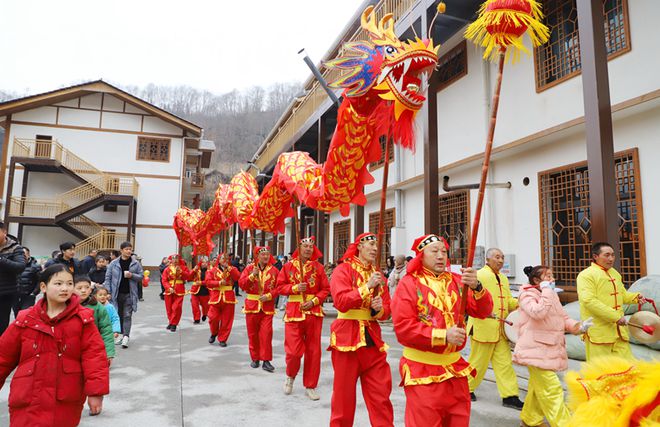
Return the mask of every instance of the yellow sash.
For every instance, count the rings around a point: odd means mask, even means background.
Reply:
[[[419,363],[442,366],[453,364],[460,359],[460,354],[457,352],[446,354],[442,354],[414,349],[409,347],[404,347],[403,352],[403,357]]]
[[[288,295],[288,301],[291,302],[298,302],[302,303],[303,302],[312,300],[315,296],[315,295],[306,294],[305,296],[305,300],[303,300],[303,295],[299,294]]]
[[[233,290],[233,286],[227,285],[223,285],[218,288],[218,290],[223,291],[231,291]]]
[[[351,309],[346,312],[342,312],[338,311],[337,319],[354,320],[364,320],[368,321],[375,320],[371,315],[370,309]]]
[[[250,294],[248,293],[246,297],[246,299],[255,301],[259,301],[260,295],[256,294]]]

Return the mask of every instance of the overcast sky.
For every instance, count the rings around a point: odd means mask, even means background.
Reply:
[[[102,78],[110,83],[142,86],[152,83],[160,85],[187,85],[219,94],[256,85],[268,86],[274,82],[303,81],[311,73],[297,53],[304,46],[314,62],[318,62],[361,4],[362,0],[334,0],[330,2],[315,0],[178,0],[11,0],[3,3],[0,27],[3,43],[3,63],[0,69],[0,89],[22,93],[37,93],[80,82]]]

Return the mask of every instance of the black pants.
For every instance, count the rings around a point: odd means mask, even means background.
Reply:
[[[16,294],[14,300],[13,305],[13,309],[14,317],[17,317],[19,311],[32,307],[35,303],[36,296],[31,294]]]
[[[12,308],[14,300],[14,294],[7,294],[3,295],[0,295],[0,335],[2,335],[7,328],[9,324],[10,315]]]
[[[234,282],[233,287],[234,291],[236,296],[240,296],[240,287],[239,287],[237,282]]]
[[[141,300],[143,299],[143,288],[142,283],[138,283],[138,299]]]

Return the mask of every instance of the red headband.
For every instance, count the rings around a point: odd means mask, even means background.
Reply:
[[[367,241],[377,240],[377,236],[373,233],[367,232],[369,233],[363,233],[358,236],[354,242],[350,244],[341,259],[342,262],[353,257],[357,255],[358,252],[357,247],[359,243]]]
[[[300,244],[306,243],[310,243],[313,245],[314,249],[313,248],[313,253],[310,259],[313,261],[317,260],[323,256],[322,252],[319,250],[315,243],[315,236],[311,236],[311,237],[304,238],[300,240]],[[292,255],[292,258],[295,259],[299,258],[299,252],[297,248]]]

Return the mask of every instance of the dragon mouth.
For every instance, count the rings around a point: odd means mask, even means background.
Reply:
[[[428,80],[432,73],[437,63],[437,57],[432,51],[416,51],[410,53],[399,59],[394,63],[384,68],[381,74],[381,81],[385,80],[388,87],[396,99],[406,108],[415,111],[419,110],[422,106],[426,99],[426,94],[428,87]]]

